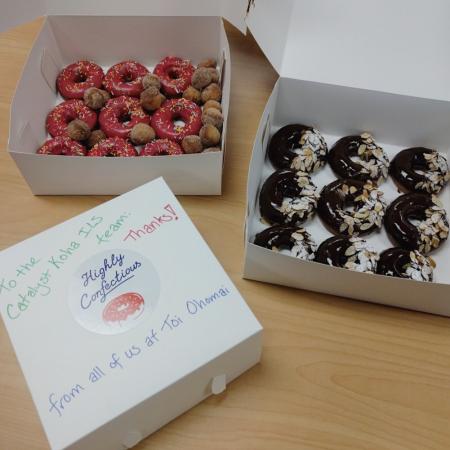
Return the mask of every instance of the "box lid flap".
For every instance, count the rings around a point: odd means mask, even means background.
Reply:
[[[53,15],[124,15],[128,16],[139,15],[184,16],[222,16],[242,31],[246,31],[245,18],[247,0],[192,0],[188,2],[184,0],[130,0],[123,2],[104,0],[98,0],[94,2],[90,0],[79,0],[75,2],[63,2],[59,0],[36,0],[32,2],[25,0],[16,0],[12,2],[7,2],[5,10],[2,6],[2,14],[0,18],[0,31],[25,22],[46,14]]]
[[[247,23],[255,38],[270,61],[281,76],[423,97],[450,100],[450,54],[447,47],[449,40],[448,18],[450,14],[450,3],[445,0],[431,0],[427,2],[412,0],[365,2],[358,0],[289,0],[280,8],[280,4],[266,0],[255,0],[250,2]]]
[[[2,2],[0,18],[0,32],[15,26],[32,20],[46,13],[46,0],[37,0],[30,2],[27,0],[13,0],[15,1]]]

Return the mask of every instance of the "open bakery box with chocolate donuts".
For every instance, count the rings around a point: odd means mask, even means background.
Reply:
[[[223,24],[222,17],[245,31],[244,17],[247,5],[246,0],[225,1],[221,0],[203,1],[164,0],[96,1],[61,2],[56,0],[38,0],[31,3],[21,0],[2,5],[0,30],[42,16],[46,17],[26,63],[12,103],[9,143],[9,151],[34,194],[55,195],[87,195],[120,194],[162,175],[176,194],[220,195],[221,189],[229,105],[231,68],[229,47]],[[216,113],[213,119],[219,121],[210,134],[204,133],[205,139],[195,138],[191,153],[171,155],[167,151],[181,152],[181,140],[171,147],[153,147],[152,157],[120,158],[103,158],[93,151],[90,159],[83,156],[64,157],[60,155],[35,153],[53,136],[46,131],[46,117],[56,106],[65,100],[59,92],[56,81],[63,68],[78,61],[94,61],[105,73],[116,63],[133,60],[141,64],[151,73],[160,61],[169,56],[177,56],[194,68],[204,59],[215,60],[213,69],[216,79],[211,75],[211,84],[219,85],[221,92],[221,113]],[[201,93],[201,99],[194,103],[192,120],[197,119],[192,135],[198,135],[204,113],[206,98],[216,98],[219,94],[202,97],[205,89]],[[90,154],[90,143],[83,134],[78,134],[80,142],[62,150]],[[182,132],[187,123],[175,112],[165,125]],[[119,127],[128,127],[132,120],[129,113],[116,117]],[[128,141],[127,149],[134,155],[143,155],[143,145],[130,146]],[[98,126],[78,115],[92,129],[87,131],[93,135]],[[155,113],[154,109],[143,111],[149,122]],[[114,140],[116,133],[113,129],[111,135],[105,130],[106,136]],[[176,78],[180,75],[173,71],[166,76]],[[164,138],[163,129],[161,137],[156,129],[157,140]]]
[[[446,19],[450,13],[450,5],[442,0],[427,3],[411,1],[369,3],[356,0],[293,0],[280,3],[264,0],[250,2],[247,26],[280,76],[267,103],[255,138],[248,180],[245,237],[245,278],[442,315],[450,316],[450,242],[447,238],[450,197],[448,166],[443,158],[450,160],[450,56],[447,49],[450,36]],[[434,167],[422,156],[421,163],[408,155],[405,168],[399,163],[410,150],[395,158],[402,150],[419,147],[432,149]],[[412,190],[430,189],[427,179],[433,179],[435,194],[410,192],[398,179],[401,174],[419,178]],[[434,29],[429,33],[417,33],[426,22]],[[368,181],[351,181],[362,174]]]

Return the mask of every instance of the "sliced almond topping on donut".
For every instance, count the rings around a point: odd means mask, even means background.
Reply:
[[[367,148],[368,147],[364,144],[363,144],[359,146],[358,151],[358,155],[363,155]]]
[[[351,186],[349,190],[351,194],[354,194],[357,190],[358,189],[354,186]]]
[[[353,246],[348,247],[346,251],[345,250],[345,255],[347,256],[351,256],[355,254],[356,253],[356,249],[355,246],[351,245]]]
[[[340,225],[339,230],[340,232],[344,232],[348,227],[348,224],[344,222]]]
[[[365,223],[360,226],[360,229],[363,231],[368,229],[372,227],[373,225],[373,223],[367,222],[369,223]]]

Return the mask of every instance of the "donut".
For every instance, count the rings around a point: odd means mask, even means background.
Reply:
[[[37,154],[52,155],[79,156],[85,156],[86,152],[86,148],[82,145],[66,136],[58,136],[48,140],[37,150]]]
[[[342,268],[353,270],[358,272],[371,273],[375,273],[379,257],[378,253],[369,246],[366,241],[358,237],[334,236],[323,241],[317,250],[315,260],[316,262]]]
[[[328,156],[328,162],[335,173],[341,178],[351,178],[363,181],[370,180],[378,184],[388,177],[389,160],[386,154],[382,148],[376,144],[372,136],[368,133],[362,133],[361,135],[347,136],[338,140],[330,150]],[[351,159],[357,157],[359,160]]]
[[[450,176],[449,168],[445,156],[434,150],[422,147],[415,147],[403,150],[398,153],[391,162],[390,173],[394,179],[404,190],[412,192],[435,193],[439,193],[449,180]]]
[[[132,316],[136,319],[144,310],[144,298],[140,294],[132,292],[124,293],[113,299],[107,304],[103,310],[102,317],[105,322],[121,322],[126,320]]]
[[[432,258],[423,255],[416,250],[409,250],[398,247],[394,247],[386,250],[381,253],[377,266],[376,274],[410,279],[418,281],[424,281],[431,282],[433,279],[433,271],[435,264]]]
[[[382,226],[382,222],[386,207],[382,192],[375,187],[377,186],[369,181],[365,182],[353,179],[345,179],[343,180],[337,180],[325,186],[322,190],[318,204],[318,214],[323,221],[335,234],[339,234],[351,236],[356,233],[359,234],[367,234]]]
[[[59,74],[56,81],[57,88],[60,94],[66,99],[82,99],[85,91],[89,88],[93,87],[97,88],[101,88],[103,81],[104,73],[101,67],[90,61],[79,61],[66,66]]]
[[[417,250],[422,253],[427,254],[433,250],[438,248],[448,237],[449,231],[449,224],[446,212],[440,200],[434,195],[430,195],[419,193],[409,193],[399,197],[390,204],[386,211],[385,220],[385,227],[388,234],[397,244],[406,249],[411,250]]]
[[[106,105],[101,111],[99,115],[99,122],[101,130],[109,137],[120,137],[125,139],[129,137],[132,128],[138,123],[150,124],[150,117],[143,109],[138,99],[126,96],[121,96],[108,100]]]
[[[173,97],[183,93],[188,88],[191,83],[191,79],[195,69],[192,65],[189,60],[185,60],[178,57],[168,56],[158,63],[152,72],[160,78],[162,92],[170,97]]]
[[[268,222],[272,224],[281,224],[297,226],[313,216],[316,210],[319,196],[316,188],[308,174],[288,169],[281,169],[270,175],[265,181],[260,192],[259,200],[261,216]]]
[[[47,130],[52,137],[67,135],[67,126],[73,119],[79,119],[85,122],[89,127],[92,130],[96,124],[97,120],[97,116],[96,112],[87,107],[82,100],[76,99],[70,99],[58,104],[48,115],[46,121],[46,126]]]
[[[198,134],[202,126],[201,118],[202,114],[202,110],[198,105],[191,101],[183,98],[177,99],[170,99],[164,102],[160,109],[153,114],[151,120],[151,125],[155,131],[157,137],[164,139],[169,139],[178,142],[182,142],[183,138],[189,135],[194,135]],[[173,122],[180,120],[185,123],[182,125],[178,125]]]
[[[317,129],[307,126],[299,124],[291,124],[283,127],[276,132],[271,139],[268,148],[268,156],[274,167],[280,169],[285,169],[290,168],[308,173],[312,172],[317,170],[325,164],[328,150],[325,140]]]
[[[142,78],[149,72],[145,66],[135,61],[125,61],[113,65],[107,72],[104,78],[104,87],[114,96],[126,96],[139,97],[140,94],[144,89],[142,82]]]
[[[118,137],[110,137],[99,142],[92,147],[87,154],[87,156],[94,157],[133,157],[138,155],[134,147],[126,140],[122,138]]]
[[[293,226],[277,225],[266,229],[255,236],[254,244],[266,248],[304,260],[310,261],[314,260],[317,247],[310,234],[303,228],[300,228]]]
[[[182,149],[179,144],[173,141],[166,139],[158,139],[160,140],[155,140],[145,145],[145,147],[140,151],[140,156],[152,156],[175,155],[179,155],[184,153]]]

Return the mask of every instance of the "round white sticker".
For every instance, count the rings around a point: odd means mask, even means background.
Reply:
[[[148,318],[156,306],[160,291],[160,281],[157,271],[151,262],[141,254],[127,249],[115,249],[98,253],[82,263],[77,270],[69,287],[69,307],[76,321],[82,326],[90,331],[102,334],[117,334],[130,330]]]

